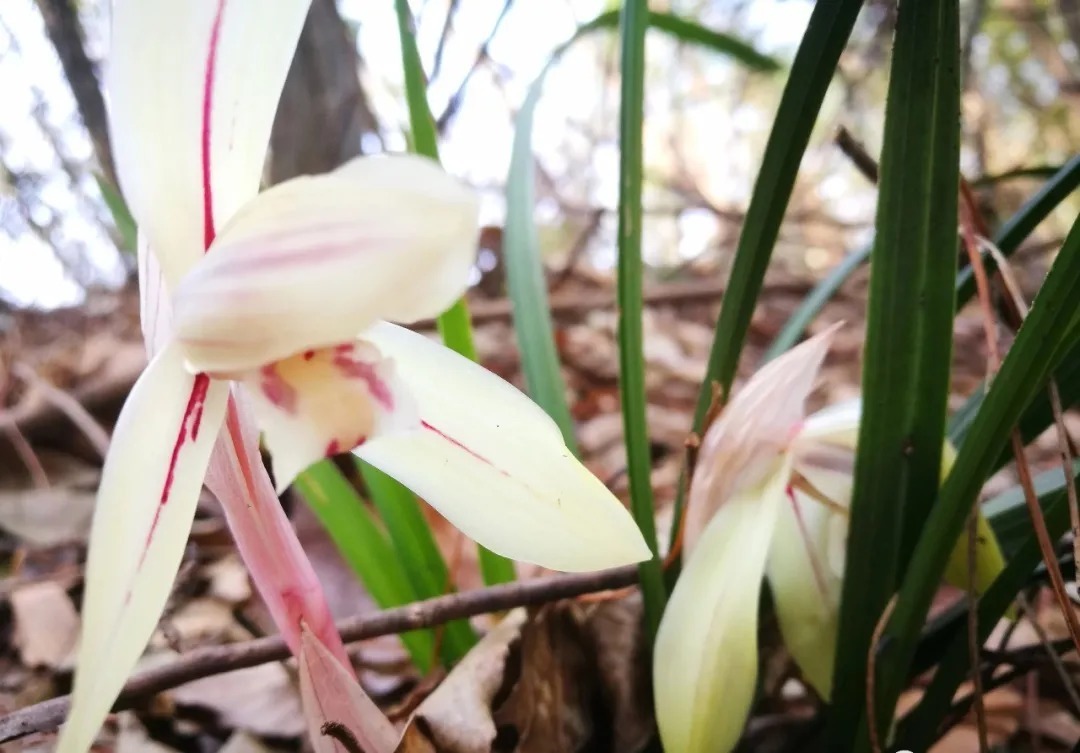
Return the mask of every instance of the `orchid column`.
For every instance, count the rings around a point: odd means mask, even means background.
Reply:
[[[79,753],[88,747],[155,627],[177,573],[203,479],[221,500],[241,554],[285,638],[301,658],[302,685],[310,718],[354,719],[364,749],[387,752],[394,746],[393,729],[356,687],[320,587],[280,506],[258,455],[258,429],[273,454],[279,490],[318,458],[351,450],[406,484],[471,536],[499,554],[556,569],[588,570],[640,561],[650,555],[627,510],[568,452],[554,423],[518,391],[479,366],[385,319],[407,322],[437,314],[463,293],[475,252],[478,208],[472,192],[427,160],[405,157],[356,160],[327,175],[299,178],[257,193],[273,116],[310,0],[115,0],[112,50],[107,77],[110,125],[121,186],[140,228],[140,285],[143,331],[152,360],[125,403],[104,468],[88,558],[81,639],[72,710],[58,749]],[[331,745],[314,730],[316,747]]]

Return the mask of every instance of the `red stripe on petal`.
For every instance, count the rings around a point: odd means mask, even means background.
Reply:
[[[210,151],[211,147],[211,124],[214,81],[221,27],[226,0],[219,0],[213,22],[205,67],[202,109],[201,152],[204,222],[204,250],[208,250],[216,234],[213,210]]]
[[[210,381],[209,377],[200,373],[195,377],[173,446],[166,475],[155,513],[146,537],[139,564],[141,568],[149,548],[149,543],[153,538],[163,510],[169,501],[175,476],[176,467],[185,444],[196,439],[203,412]]]
[[[789,484],[786,489],[786,493],[791,503],[799,532],[809,560],[813,576],[820,593],[824,599],[828,593],[827,583],[821,565],[816,556],[804,518],[793,487]]]
[[[490,460],[476,452],[456,439],[445,433],[426,421],[421,419],[421,426],[437,435],[470,455],[476,459],[490,466],[503,475],[509,477],[508,473],[494,465]]]

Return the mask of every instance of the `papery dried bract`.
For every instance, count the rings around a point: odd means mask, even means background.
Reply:
[[[349,753],[332,735],[322,734],[323,726],[328,723],[340,725],[355,741],[364,753],[393,753],[399,737],[394,727],[358,685],[352,672],[345,669],[337,658],[308,630],[302,630],[302,645],[299,657],[301,695],[308,724],[310,740],[315,753]]]

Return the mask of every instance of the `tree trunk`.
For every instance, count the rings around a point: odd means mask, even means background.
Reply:
[[[82,120],[89,133],[97,159],[104,175],[112,185],[118,186],[110,145],[105,104],[94,65],[86,54],[78,14],[73,0],[35,0],[43,18],[47,34],[57,53],[65,75],[69,83]]]
[[[323,173],[362,153],[361,138],[365,133],[378,133],[377,123],[360,85],[358,72],[360,62],[353,35],[339,14],[334,0],[314,0],[300,38],[296,54],[285,85],[271,139],[270,182],[277,183],[298,175]]]

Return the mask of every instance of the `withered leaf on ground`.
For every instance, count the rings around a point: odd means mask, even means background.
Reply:
[[[444,682],[420,705],[405,731],[396,753],[633,753],[643,748],[653,731],[648,665],[642,642],[640,600],[636,595],[622,599],[589,604],[566,601],[544,606],[534,611],[514,610],[450,673]]]

